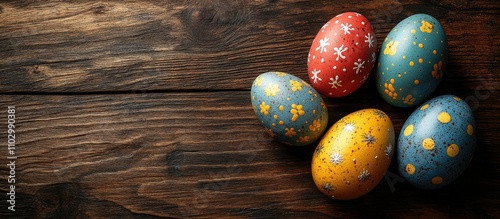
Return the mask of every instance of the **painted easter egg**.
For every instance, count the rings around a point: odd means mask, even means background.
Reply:
[[[436,89],[442,78],[444,73],[447,61],[447,42],[445,33],[439,21],[427,14],[416,14],[405,19],[396,25],[389,33],[385,39],[380,50],[376,71],[376,81],[378,91],[385,101],[396,107],[409,107],[417,105],[421,103]]]
[[[415,110],[406,121],[399,136],[397,148],[397,155],[399,171],[406,181],[415,186],[422,189],[435,189],[443,187],[451,183],[457,179],[467,167],[472,158],[476,143],[476,127],[474,118],[471,109],[464,101],[457,97],[452,95],[444,95],[432,99],[428,101]]]
[[[392,123],[390,119],[383,111],[376,109],[364,109],[352,113],[344,117],[337,122],[328,130],[320,141],[313,155],[311,167],[313,180],[319,190],[326,195],[335,199],[344,200],[354,199],[363,196],[373,189],[381,180],[384,176],[391,162],[395,145],[395,135]]]
[[[264,127],[269,134],[279,141],[286,144],[298,146],[307,145],[319,139],[325,130],[328,122],[328,112],[323,100],[320,95],[307,83],[298,77],[282,72],[267,72],[257,77],[252,84],[251,93],[251,100],[253,108],[259,121]]]
[[[331,97],[341,97],[350,94],[359,88],[368,78],[374,66],[376,58],[377,42],[373,28],[369,22],[363,15],[353,12],[347,12],[338,15],[327,22],[319,31],[315,37],[310,48],[308,59],[308,73],[311,84],[317,91],[326,96]]]

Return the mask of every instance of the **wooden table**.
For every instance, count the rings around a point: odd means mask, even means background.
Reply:
[[[0,117],[1,161],[0,180],[1,202],[0,217],[35,218],[152,218],[162,217],[243,218],[493,218],[500,216],[500,117],[499,27],[500,2],[495,0],[467,1],[397,1],[249,1],[245,0],[181,1],[74,1],[0,1]],[[449,44],[449,61],[446,75],[434,95],[454,94],[466,100],[472,108],[477,122],[478,143],[473,162],[457,182],[441,190],[423,191],[404,183],[395,183],[393,190],[385,179],[369,194],[353,201],[336,201],[322,195],[312,182],[310,163],[315,145],[303,147],[288,147],[272,140],[259,124],[251,107],[249,90],[254,77],[266,71],[285,71],[308,81],[306,60],[310,45],[317,31],[330,18],[344,11],[356,11],[366,16],[375,28],[379,46],[389,31],[401,20],[415,13],[427,13],[436,17],[446,30]],[[411,109],[398,109],[386,104],[377,93],[373,76],[359,91],[345,98],[326,99],[331,124],[351,112],[365,108],[378,108],[390,115],[398,134]],[[16,154],[8,155],[7,139],[8,106],[15,106]],[[8,195],[11,185],[15,186],[15,212],[9,210]],[[7,163],[15,161],[15,183],[7,183],[11,172]],[[389,172],[397,175],[394,160]]]

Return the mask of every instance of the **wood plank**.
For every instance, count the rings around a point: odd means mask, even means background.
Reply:
[[[2,95],[0,106],[15,105],[17,146],[16,175],[16,214],[1,207],[0,217],[77,218],[142,217],[146,218],[167,217],[179,217],[292,218],[312,217],[316,218],[377,217],[392,218],[420,216],[425,218],[450,217],[492,218],[499,214],[500,161],[498,157],[500,136],[490,130],[500,129],[499,105],[492,101],[482,101],[474,112],[477,120],[478,147],[472,164],[458,181],[445,189],[427,192],[412,187],[405,183],[397,183],[393,193],[385,180],[368,195],[353,201],[334,201],[323,195],[315,188],[310,173],[310,162],[314,147],[289,147],[272,141],[259,124],[252,110],[248,91],[186,92],[99,95]],[[346,98],[327,101],[331,123],[354,110],[367,107],[376,107],[386,111],[399,131],[410,110],[400,110],[381,104],[381,98],[376,95],[362,100],[363,91]],[[6,182],[8,171],[4,167],[0,171],[1,182]],[[6,118],[6,110],[0,110],[1,118]],[[0,139],[6,139],[6,133],[1,130]],[[6,127],[6,120],[1,119],[0,127]],[[1,186],[0,191],[5,194],[7,187]],[[393,165],[389,171],[397,173]],[[370,87],[364,89],[369,93]]]
[[[16,164],[16,212],[8,211],[5,200],[0,206],[0,218],[149,218],[178,217],[217,218],[222,217],[249,218],[408,218],[494,218],[500,215],[500,184],[499,136],[495,131],[500,129],[499,73],[497,67],[500,60],[499,36],[497,31],[500,2],[494,0],[466,1],[381,0],[357,2],[296,0],[276,1],[223,0],[205,1],[156,1],[138,0],[98,2],[85,0],[72,2],[27,0],[23,1],[0,1],[0,108],[0,118],[6,118],[6,107],[16,105],[17,157]],[[324,196],[315,188],[310,175],[310,162],[314,147],[287,147],[272,140],[261,127],[251,109],[248,90],[252,81],[258,74],[273,70],[289,72],[307,80],[306,56],[315,33],[328,19],[344,11],[357,11],[367,16],[375,28],[379,46],[392,27],[407,16],[417,13],[428,13],[439,19],[447,32],[450,56],[447,73],[442,83],[433,95],[454,94],[466,100],[473,109],[477,124],[478,144],[473,161],[464,174],[457,182],[444,189],[436,191],[423,191],[399,182],[393,192],[384,180],[374,191],[359,199],[345,202],[332,200]],[[345,98],[327,100],[331,124],[350,112],[365,108],[378,108],[388,113],[398,133],[412,109],[396,109],[385,103],[375,91],[373,76],[360,90]],[[0,168],[0,193],[7,193],[8,168]],[[6,119],[0,120],[0,139],[6,139]],[[397,173],[394,161],[389,172]],[[2,165],[8,162],[2,154]]]
[[[447,33],[450,56],[448,75],[465,75],[466,79],[478,77],[493,78],[496,84],[499,78],[494,75],[500,55],[499,35],[496,30],[500,8],[500,3],[494,0],[470,1],[366,1],[353,3],[349,1],[227,1],[223,0],[207,1],[120,1],[98,2],[84,0],[71,3],[56,1],[20,1],[0,2],[0,92],[90,92],[190,90],[248,90],[251,82],[258,74],[269,71],[286,71],[307,80],[306,59],[310,44],[319,28],[332,17],[344,11],[356,11],[365,15],[372,23],[375,28],[379,46],[392,27],[407,16],[422,12],[431,14],[441,21]]]

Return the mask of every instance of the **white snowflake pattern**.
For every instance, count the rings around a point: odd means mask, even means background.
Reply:
[[[333,186],[331,184],[327,183],[323,183],[322,188],[323,186],[323,188],[326,192],[330,192],[334,190]]]
[[[354,62],[355,67],[353,67],[353,70],[356,70],[356,74],[357,74],[363,70],[360,69],[364,68],[365,61],[361,60],[363,59],[358,59],[357,62]]]
[[[330,161],[335,165],[337,165],[343,162],[343,158],[342,157],[339,153],[334,153],[336,154],[332,154],[330,157]]]
[[[314,75],[310,78],[315,82],[313,83],[317,83],[318,80],[321,81],[323,80],[318,76],[321,71],[321,70],[314,69],[314,70],[310,72]]]
[[[319,155],[322,151],[324,147],[324,145],[322,144],[318,146],[315,151],[315,155],[316,157],[319,156]]]
[[[347,132],[351,132],[354,131],[355,128],[353,123],[347,123],[344,127],[344,129],[343,130]]]
[[[336,88],[341,87],[342,87],[341,83],[343,82],[341,81],[339,81],[339,76],[337,75],[336,75],[334,80],[334,78],[330,78],[330,82],[328,84],[332,85],[331,89],[332,88],[338,89]]]
[[[322,32],[324,32],[324,31],[329,24],[331,22],[328,22],[324,24],[321,29],[322,29]]]
[[[385,118],[386,116],[386,115],[383,111],[379,110],[375,110],[374,113],[377,117],[381,118]],[[378,128],[379,130],[381,129],[379,128]]]
[[[369,134],[365,134],[364,133],[362,142],[366,142],[368,146],[370,144],[374,144],[376,140],[376,139],[373,135]]]
[[[367,75],[364,75],[362,80],[360,80],[361,85],[362,84],[368,79],[369,75],[370,74],[365,74]]]
[[[341,30],[343,30],[345,35],[350,34],[350,31],[355,29],[351,27],[353,26],[352,25],[348,23],[344,23],[346,24],[341,24]]]
[[[370,178],[371,174],[365,169],[363,169],[363,170],[358,177],[359,181],[364,181]]]
[[[385,154],[387,157],[388,158],[390,158],[390,156],[392,152],[393,148],[392,149],[392,144],[390,144],[386,147]]]
[[[374,63],[376,59],[376,54],[374,51],[372,54],[372,61],[370,62]]]
[[[314,50],[317,51],[318,51],[319,49],[320,53],[325,52],[328,50],[325,48],[331,44],[328,42],[329,38],[325,37],[325,38],[320,40],[320,45]]]
[[[340,58],[344,59],[346,58],[342,53],[348,50],[348,48],[343,46],[345,45],[343,44],[339,47],[334,47],[334,55],[337,55],[336,60],[337,62],[339,59]]]
[[[374,37],[369,34],[371,33],[369,33],[365,36],[366,40],[363,42],[367,42],[369,47],[369,48],[373,47],[374,39]]]

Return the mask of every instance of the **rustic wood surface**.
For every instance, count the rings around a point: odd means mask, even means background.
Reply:
[[[249,1],[245,0],[181,1],[44,1],[25,0],[21,1],[0,1],[0,134],[1,143],[0,196],[0,218],[184,218],[188,217],[215,218],[494,218],[500,217],[500,120],[499,81],[500,38],[498,33],[500,2],[495,0],[468,1],[398,0],[378,1]],[[329,18],[346,11],[356,11],[366,16],[375,28],[379,46],[391,28],[407,16],[418,13],[427,13],[437,18],[446,30],[449,44],[449,63],[445,78],[434,95],[454,94],[466,100],[473,109],[477,124],[478,141],[476,153],[470,166],[456,183],[438,191],[422,191],[404,183],[397,183],[393,191],[384,179],[370,194],[351,201],[335,201],[321,194],[312,181],[310,163],[314,147],[288,147],[273,141],[258,123],[250,105],[249,88],[254,78],[261,73],[275,70],[288,72],[307,80],[306,54],[317,31]],[[390,116],[398,133],[412,109],[395,109],[378,97],[372,77],[360,90],[345,98],[326,99],[331,123],[351,112],[365,108],[380,108]],[[16,212],[7,209],[8,188],[7,106],[16,106]],[[388,171],[397,174],[393,164]]]

